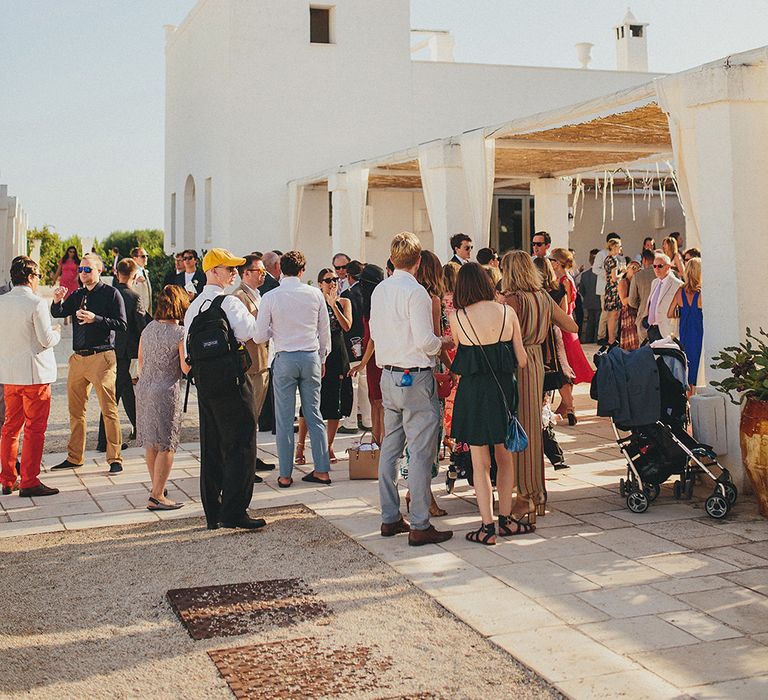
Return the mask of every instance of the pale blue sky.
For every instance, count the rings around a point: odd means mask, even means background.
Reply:
[[[52,224],[61,234],[82,233],[103,237],[113,229],[163,227],[163,182],[164,46],[162,24],[179,24],[195,0],[0,0],[0,181],[21,198],[33,225]],[[577,67],[573,44],[582,40],[594,43],[592,68],[614,68],[615,57],[611,27],[623,18],[628,3],[619,0],[412,0],[412,27],[449,29],[455,34],[457,61]],[[679,71],[733,53],[768,44],[768,0],[636,0],[630,4],[638,21],[649,22],[649,70],[663,72]]]

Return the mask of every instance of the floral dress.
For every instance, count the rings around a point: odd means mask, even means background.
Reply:
[[[612,279],[612,274],[615,270],[617,277],[626,267],[626,263],[623,257],[619,256],[608,256],[604,263],[604,268],[606,272],[606,283],[603,301],[605,311],[621,311],[622,305],[618,290],[618,282]]]

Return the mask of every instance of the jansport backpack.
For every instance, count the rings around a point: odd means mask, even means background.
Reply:
[[[221,395],[239,388],[245,380],[246,364],[249,358],[236,339],[222,306],[226,295],[219,295],[192,320],[187,337],[187,362],[191,367],[191,373],[199,398],[205,399],[215,395]]]

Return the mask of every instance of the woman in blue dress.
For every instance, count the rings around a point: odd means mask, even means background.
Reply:
[[[669,318],[679,317],[679,338],[688,359],[688,382],[691,390],[696,386],[701,357],[703,334],[703,318],[701,294],[701,259],[693,257],[685,265],[685,284],[677,292],[670,305],[668,313]]]

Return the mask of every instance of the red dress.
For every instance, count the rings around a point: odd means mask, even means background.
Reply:
[[[573,333],[562,331],[563,342],[568,362],[575,374],[574,384],[587,382],[591,382],[594,372],[583,351],[577,333]],[[565,290],[568,303],[568,314],[572,316],[575,307],[576,299],[576,291],[574,282],[570,275],[566,273],[560,280],[560,284]]]
[[[378,400],[382,400],[382,396],[380,382],[382,374],[382,370],[376,364],[376,357],[374,352],[366,366],[366,375],[368,388],[369,400],[373,401]],[[363,316],[364,331],[363,344],[364,349],[370,340],[369,320]]]
[[[79,288],[78,269],[78,264],[72,259],[70,258],[61,263],[61,273],[57,283],[67,289],[66,299],[75,291]]]

